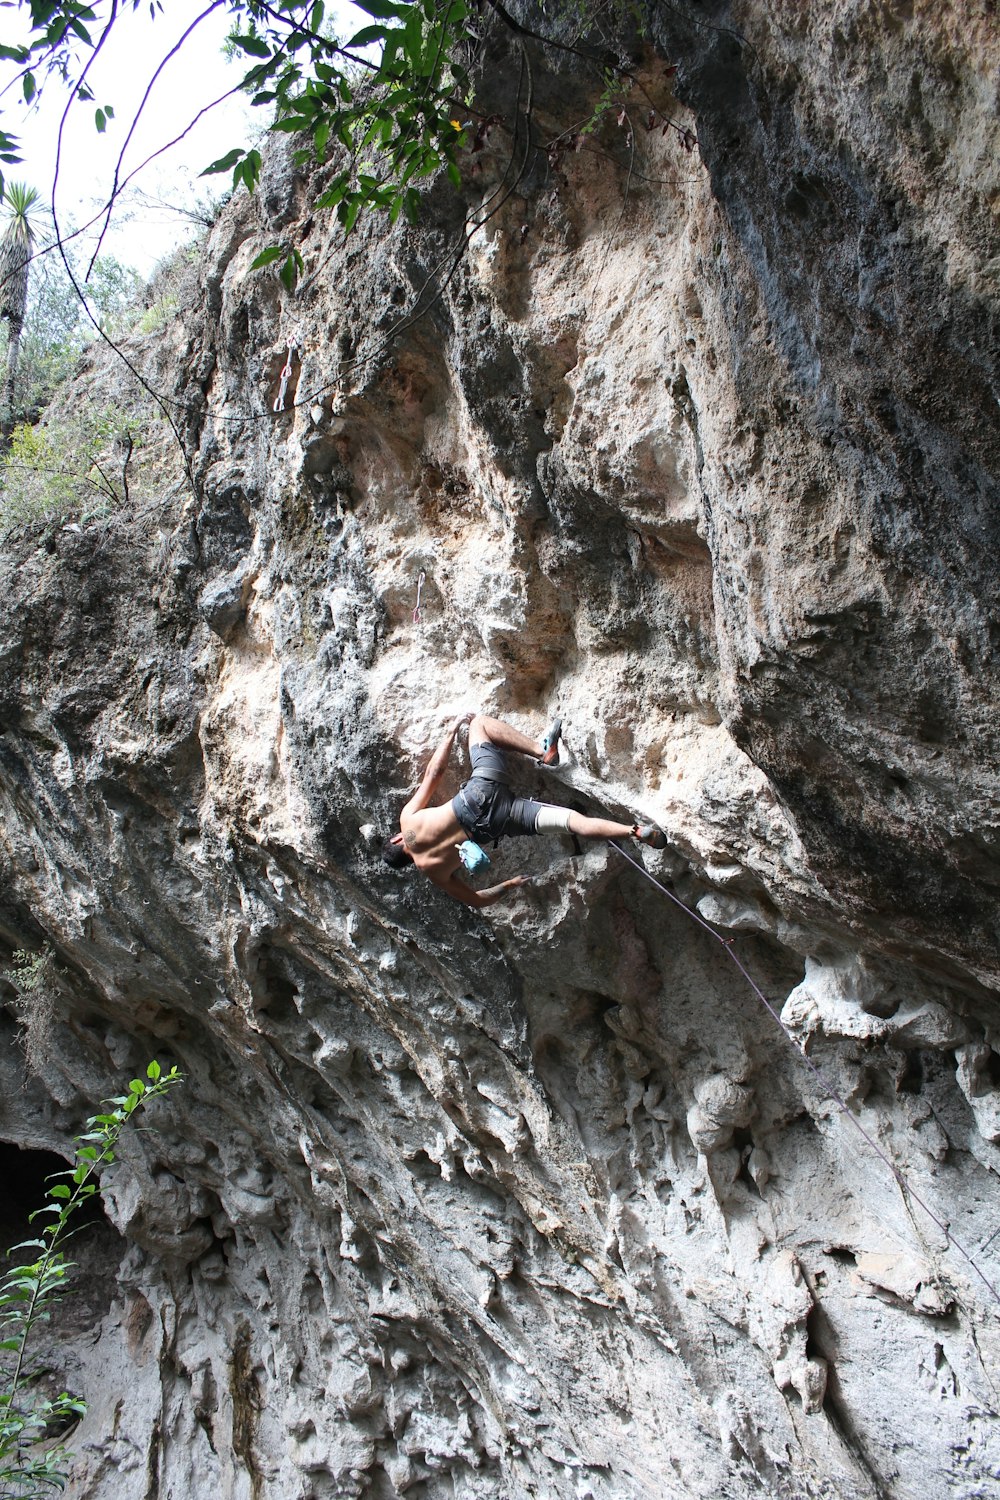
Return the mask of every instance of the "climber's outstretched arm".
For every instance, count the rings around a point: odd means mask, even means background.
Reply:
[[[455,900],[478,909],[492,905],[503,899],[508,892],[529,882],[530,877],[524,876],[514,877],[493,887],[476,890],[466,885],[454,873],[447,879],[430,879]]]
[[[402,809],[401,820],[428,807],[432,803],[439,782],[446,769],[455,737],[462,726],[471,722],[475,715],[471,711],[456,719],[433,754],[418,788]]]

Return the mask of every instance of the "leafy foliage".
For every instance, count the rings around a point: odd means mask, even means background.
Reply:
[[[347,151],[347,162],[324,195],[325,206],[335,207],[346,230],[352,227],[363,207],[385,208],[392,218],[417,211],[416,183],[444,166],[458,180],[455,152],[462,139],[462,124],[455,117],[470,80],[461,58],[475,37],[466,0],[358,0],[372,21],[341,45],[325,28],[324,0],[227,0],[233,24],[229,47],[251,65],[242,83],[256,104],[272,111],[271,130],[310,138],[298,155],[325,160],[328,149],[338,145]],[[94,101],[85,81],[72,80],[75,53],[95,49],[97,27],[118,24],[119,12],[103,17],[79,0],[19,0],[29,17],[30,39],[20,47],[0,46],[0,56],[17,64],[23,95],[30,102],[46,76],[57,74],[82,100]],[[261,157],[256,147],[238,146],[215,161],[206,171],[231,173],[234,188],[241,183],[252,189],[260,177]],[[17,161],[17,139],[0,131],[0,162]],[[95,110],[96,127],[103,130],[114,109],[105,104]],[[120,10],[137,9],[141,0],[130,0]]]
[[[323,34],[323,0],[302,4],[248,0],[232,7],[239,23],[229,41],[255,63],[243,81],[255,105],[273,108],[272,130],[309,138],[293,155],[297,164],[325,160],[329,151],[339,148],[338,172],[314,206],[334,209],[348,233],[364,208],[383,209],[393,223],[401,214],[413,221],[419,204],[418,184],[444,167],[457,186],[461,180],[456,154],[465,139],[459,113],[470,88],[469,74],[462,60],[474,43],[466,0],[424,0],[417,4],[383,0],[357,0],[373,21],[342,44]],[[210,166],[206,172],[232,172],[233,185],[256,186],[262,162],[258,150],[235,148]],[[281,267],[282,280],[291,288],[302,264],[292,250]],[[284,252],[271,246],[255,263],[265,266]]]
[[[599,75],[618,48],[611,42],[620,31],[644,32],[644,6],[636,0],[539,0],[536,13],[548,36],[512,16],[501,0],[355,0],[370,21],[342,42],[331,33],[323,0],[222,0],[233,23],[226,50],[249,64],[241,86],[270,116],[270,131],[297,136],[296,163],[334,158],[335,173],[315,206],[333,208],[348,233],[364,209],[383,209],[391,219],[416,217],[421,181],[444,169],[457,188],[461,182],[458,154],[467,145],[474,149],[473,77],[487,27],[495,21],[520,40],[529,39],[580,57]],[[105,12],[76,0],[14,0],[30,23],[30,40],[20,47],[0,47],[0,56],[16,63],[25,99],[32,98],[44,77],[55,72],[83,100],[94,102],[86,83],[86,66],[73,81],[74,55],[93,50],[145,0],[127,0]],[[202,174],[230,173],[233,188],[257,186],[263,165],[259,148],[242,144],[220,155]],[[295,252],[271,246],[257,264],[268,265],[285,255],[280,275],[290,287],[301,269]],[[623,52],[606,77],[606,93],[595,119],[605,113],[629,69]],[[16,159],[16,141],[0,132],[0,161]],[[599,39],[597,53],[566,37],[589,31]],[[103,129],[114,110],[106,104],[96,108],[95,125]]]
[[[385,211],[391,223],[417,217],[423,182],[443,170],[456,188],[462,185],[461,161],[483,150],[493,126],[508,125],[515,147],[497,195],[502,206],[525,175],[534,150],[544,150],[552,167],[569,151],[579,151],[613,110],[632,166],[636,136],[626,97],[637,81],[621,36],[645,34],[647,0],[539,0],[529,15],[535,26],[511,14],[501,0],[355,0],[370,21],[344,41],[331,33],[323,0],[218,0],[233,22],[226,50],[249,64],[240,86],[270,117],[269,131],[295,137],[294,164],[329,163],[316,208],[333,210],[348,235],[364,210]],[[12,0],[30,19],[31,39],[20,48],[0,48],[0,55],[18,64],[25,98],[33,96],[43,75],[58,73],[80,99],[94,102],[86,84],[89,60],[73,80],[74,52],[94,54],[108,36],[144,0],[105,0],[107,11],[71,0]],[[545,143],[535,136],[531,66],[525,45],[528,41],[580,58],[603,91],[592,115]],[[503,27],[521,49],[521,73],[510,116],[477,110],[474,85],[491,25]],[[233,189],[257,187],[263,167],[259,146],[241,144],[219,156],[202,175],[229,174]],[[266,246],[252,267],[274,267],[289,292],[305,268],[298,248],[288,242]],[[687,151],[693,149],[696,137],[663,112],[639,83],[647,104],[645,130],[676,131]],[[96,110],[96,127],[102,130],[114,111],[106,104]],[[0,133],[0,162],[5,148],[17,144]]]
[[[40,521],[64,521],[77,517],[85,520],[119,507],[129,500],[128,470],[133,454],[145,439],[146,420],[136,412],[123,412],[118,406],[89,407],[81,403],[72,413],[35,426],[19,422],[13,429],[9,449],[0,462],[0,536]]]
[[[98,1190],[97,1175],[102,1167],[114,1161],[120,1136],[135,1114],[182,1080],[175,1066],[164,1072],[156,1060],[147,1066],[145,1079],[131,1079],[127,1093],[105,1101],[103,1111],[89,1118],[85,1132],[77,1138],[74,1164],[65,1171],[55,1174],[45,1196],[50,1200],[30,1217],[45,1220],[39,1236],[13,1247],[14,1251],[36,1250],[36,1258],[9,1271],[0,1282],[0,1494],[13,1500],[35,1500],[64,1487],[70,1454],[60,1443],[50,1444],[46,1437],[86,1411],[85,1401],[65,1391],[52,1398],[42,1398],[34,1388],[38,1373],[32,1369],[30,1353],[32,1335],[66,1290],[72,1265],[62,1249],[71,1232],[71,1220]]]
[[[41,950],[17,949],[12,955],[10,969],[4,971],[4,976],[22,996],[34,995],[44,987],[47,974],[52,963],[54,949],[47,943]]]
[[[47,943],[39,950],[18,949],[12,955],[10,967],[2,973],[14,991],[13,1008],[19,1022],[27,1063],[32,1072],[40,1075],[44,1070],[53,1040],[58,971],[53,947]]]
[[[12,419],[33,419],[49,399],[57,385],[71,373],[85,346],[98,335],[83,311],[78,296],[59,257],[44,247],[32,260],[32,285],[22,330],[11,404]],[[115,337],[130,329],[138,316],[143,282],[136,272],[109,256],[98,256],[86,284],[89,303],[103,331]],[[0,326],[0,352],[6,331]],[[72,266],[74,257],[67,251]]]

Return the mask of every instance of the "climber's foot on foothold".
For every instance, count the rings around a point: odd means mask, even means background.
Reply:
[[[556,718],[553,722],[542,743],[543,747],[543,754],[541,758],[541,763],[546,766],[556,766],[559,762],[559,743],[561,735],[561,719]]]
[[[632,836],[649,847],[658,850],[665,848],[667,842],[665,834],[653,824],[637,824],[633,825]]]

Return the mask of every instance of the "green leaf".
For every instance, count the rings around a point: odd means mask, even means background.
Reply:
[[[34,76],[31,72],[26,72],[22,81],[23,92],[25,103],[30,103],[36,92],[36,86]]]
[[[67,1199],[71,1197],[71,1190],[67,1184],[61,1183],[48,1189],[48,1196],[59,1199]]]
[[[348,182],[346,174],[342,174],[331,185],[316,201],[315,205],[317,209],[336,207],[342,200],[347,190]]]
[[[417,6],[411,6],[409,12],[403,32],[402,43],[403,51],[408,61],[415,71],[421,71],[421,65],[423,50],[423,29],[420,11]]]
[[[148,1064],[146,1071],[147,1078],[155,1082],[159,1080],[161,1076],[161,1067],[158,1061],[154,1060]]]
[[[251,264],[250,269],[258,269],[271,264],[282,256],[285,252],[284,248],[280,246],[270,246],[258,255]]]
[[[105,111],[99,107],[95,112],[95,123],[98,133],[104,133],[107,121]]]
[[[388,0],[356,0],[356,8],[378,19],[389,19],[406,20],[408,14],[412,7],[407,4],[395,4]]]
[[[259,37],[249,34],[233,35],[229,39],[232,45],[239,48],[243,52],[249,55],[267,59],[272,56],[272,49],[264,40]]]
[[[244,154],[242,148],[234,148],[223,157],[218,159],[202,171],[199,175],[205,176],[228,171],[238,162],[242,160]],[[107,1102],[118,1104],[124,1101],[115,1099]]]
[[[402,31],[397,29],[389,33],[383,51],[381,66],[381,75],[387,74],[393,67],[401,47],[402,37]]]
[[[454,161],[449,160],[447,163],[447,175],[455,187],[460,189],[462,185],[462,180],[461,173],[457,165]]]
[[[385,26],[373,25],[361,29],[344,45],[346,49],[367,46],[375,42],[383,40],[389,33]]]
[[[361,145],[361,150],[364,151],[375,138],[377,136],[381,137],[381,133],[382,121],[376,118],[370,125],[363,138]]]

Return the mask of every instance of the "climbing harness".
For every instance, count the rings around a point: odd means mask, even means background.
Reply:
[[[285,411],[285,399],[289,381],[292,375],[292,362],[294,354],[299,350],[296,342],[289,342],[286,361],[280,373],[280,382],[278,394],[273,404],[273,410],[276,414]]]
[[[972,1269],[996,1302],[1000,1304],[1000,1293],[943,1221],[914,1189],[901,1169],[895,1164],[853,1112],[836,1088],[808,1055],[782,1020],[780,1015],[756,982],[733,948],[733,939],[724,938],[714,927],[660,882],[638,861],[610,840],[610,848],[645,877],[662,894],[718,942],[743,976],[757,997],[802,1058],[826,1095],[852,1123],[871,1149],[889,1169],[900,1187],[925,1213],[944,1235],[947,1243],[954,1247]]]
[[[416,603],[412,613],[412,619],[414,624],[420,624],[422,621],[420,600],[422,587],[425,580],[425,573],[421,571],[418,581],[417,590]]]
[[[457,846],[461,862],[470,874],[474,874],[481,870],[489,867],[491,863],[490,858],[478,844],[471,840],[467,839]]]

